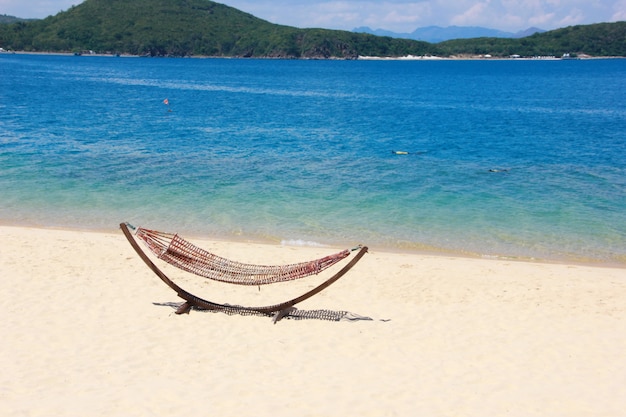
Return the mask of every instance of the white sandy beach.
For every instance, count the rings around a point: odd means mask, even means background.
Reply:
[[[297,306],[301,309],[345,310],[375,319],[371,321],[341,322],[283,320],[273,326],[271,319],[194,311],[178,317],[167,303],[182,301],[150,271],[136,255],[120,231],[103,233],[0,226],[0,301],[2,310],[0,360],[0,416],[182,416],[193,415],[250,416],[568,416],[623,416],[626,409],[626,269],[389,253],[372,249],[346,276],[318,295]],[[311,248],[218,241],[194,241],[201,246],[229,258],[247,262],[279,264],[307,260],[335,251],[331,248]],[[308,279],[242,295],[223,285],[208,284],[167,267],[166,271],[198,294],[215,301],[237,303],[240,298],[257,306],[288,298],[312,286]]]

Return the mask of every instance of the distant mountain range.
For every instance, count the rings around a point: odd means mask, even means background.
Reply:
[[[449,40],[458,39],[466,39],[486,37],[495,38],[521,38],[530,36],[536,33],[542,33],[546,31],[535,27],[514,33],[481,27],[470,27],[450,26],[446,27],[434,26],[419,28],[410,33],[398,33],[381,29],[374,30],[368,27],[359,27],[352,30],[356,33],[366,33],[381,36],[386,36],[394,38],[400,38],[416,40],[432,43],[437,43]]]
[[[36,19],[25,19],[3,14],[4,15],[0,15],[0,24],[8,24],[17,22],[22,21],[29,21],[38,20]]]

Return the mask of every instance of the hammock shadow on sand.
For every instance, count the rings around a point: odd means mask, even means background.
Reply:
[[[191,307],[194,311],[210,313],[223,313],[229,315],[256,316],[261,317],[271,317],[274,323],[282,319],[295,320],[317,320],[342,322],[367,321],[372,321],[375,319],[346,311],[339,311],[322,309],[320,310],[301,310],[294,307],[291,307],[286,315],[282,315],[281,311],[273,313],[265,313],[243,309],[236,306],[224,305],[228,308],[217,310],[215,309],[209,310],[197,307]],[[166,302],[160,303],[154,302],[153,305],[167,307],[177,310],[185,303],[175,302]]]
[[[372,319],[344,311],[318,310],[298,310],[295,305],[317,294],[335,282],[353,267],[367,252],[367,247],[359,246],[351,250],[346,250],[316,260],[294,264],[274,266],[246,264],[222,258],[196,246],[174,234],[160,232],[148,229],[134,227],[127,223],[121,223],[120,227],[132,247],[149,268],[185,302],[177,306],[176,314],[189,313],[190,309],[217,312],[221,312],[231,315],[237,314],[273,317],[274,323],[286,317],[297,320],[310,319],[337,321],[371,320]],[[298,279],[317,274],[349,256],[351,252],[358,250],[357,254],[339,271],[322,283],[298,297],[278,304],[259,307],[248,307],[217,303],[203,299],[183,289],[175,283],[160,270],[140,247],[137,240],[141,240],[156,257],[185,271],[207,278],[232,284],[257,286]],[[173,306],[174,303],[166,303],[161,305]]]

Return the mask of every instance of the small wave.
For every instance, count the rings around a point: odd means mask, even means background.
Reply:
[[[312,241],[307,241],[299,239],[284,239],[282,240],[281,241],[281,245],[286,246],[290,246],[311,247],[327,247],[327,245]]]

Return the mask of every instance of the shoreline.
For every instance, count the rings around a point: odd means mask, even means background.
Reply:
[[[265,239],[258,237],[232,235],[228,236],[214,235],[207,235],[196,233],[180,233],[184,238],[188,239],[204,241],[230,243],[245,243],[293,248],[332,249],[344,249],[351,245],[362,244],[382,253],[469,259],[489,261],[500,261],[545,264],[586,266],[590,267],[626,269],[626,263],[614,262],[597,259],[587,259],[583,260],[528,257],[505,255],[491,255],[434,247],[428,247],[415,242],[414,248],[406,247],[394,247],[378,245],[373,245],[367,242],[352,242],[346,245],[335,243],[306,242],[298,240]],[[101,233],[110,234],[121,233],[119,227],[101,228],[58,226],[48,226],[37,224],[23,224],[0,220],[0,228],[6,227],[77,232],[86,233]],[[177,230],[160,230],[164,232],[177,233]],[[150,226],[142,225],[149,228]]]
[[[283,319],[274,326],[269,318],[193,311],[188,315],[175,315],[172,308],[182,301],[145,266],[121,234],[18,227],[0,225],[3,243],[0,249],[0,305],[7,314],[0,327],[8,342],[0,346],[0,396],[5,416],[94,415],[120,416],[171,415],[212,412],[225,415],[300,416],[465,415],[555,416],[620,415],[626,405],[626,398],[620,394],[626,384],[626,374],[615,371],[626,367],[626,335],[622,330],[626,314],[626,276],[623,269],[475,259],[370,251],[351,271],[327,289],[297,306],[302,311],[345,311],[374,319],[345,322]],[[247,287],[245,297],[226,284],[209,283],[165,265],[168,275],[192,292],[218,302],[265,305],[261,300],[273,297],[283,301],[312,285],[309,278],[260,289]],[[281,264],[315,258],[330,249],[193,239],[194,243],[228,258],[247,262]]]
[[[625,56],[594,56],[583,54],[574,58],[553,56],[519,56],[499,57],[481,54],[475,55],[459,55],[447,56],[423,55],[415,56],[411,55],[403,56],[386,57],[382,56],[359,56],[356,58],[288,58],[264,57],[222,56],[207,56],[201,55],[179,56],[150,56],[140,55],[104,53],[83,53],[61,52],[13,51],[5,50],[0,53],[0,55],[39,55],[62,56],[91,57],[132,58],[169,58],[192,59],[232,59],[287,60],[336,60],[343,61],[347,60],[364,61],[465,61],[473,60],[488,61],[558,61],[616,59],[625,59]]]

